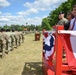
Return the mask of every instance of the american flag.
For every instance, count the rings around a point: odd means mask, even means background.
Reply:
[[[45,47],[43,47],[45,55],[46,60],[49,60],[49,56],[50,57],[53,55],[54,51],[55,39],[54,35],[48,32],[45,32],[44,36],[43,40],[44,38],[44,41],[43,46]]]

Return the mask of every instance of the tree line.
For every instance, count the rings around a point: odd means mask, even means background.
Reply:
[[[36,25],[30,24],[32,25],[25,25],[27,26],[23,25],[20,25],[16,24],[18,25],[13,24],[9,26],[10,25],[5,24],[7,25],[2,26],[4,27],[0,26],[0,31],[2,29],[7,30],[11,30],[9,31],[13,30],[24,31],[22,30],[27,31],[25,30],[29,31],[32,30],[32,31],[36,30],[41,31],[42,30],[41,25]]]
[[[62,11],[64,12],[66,18],[66,16],[68,11],[71,10],[72,10],[73,5],[76,4],[76,0],[67,0],[67,1],[62,3],[59,7],[52,11],[50,11],[49,15],[45,18],[43,18],[42,23],[41,27],[42,25],[42,29],[51,30],[52,26],[56,25],[59,20],[58,17],[59,12]]]
[[[29,30],[27,31],[32,30],[39,30],[40,31],[44,29],[49,30],[51,30],[52,26],[56,25],[59,20],[58,17],[59,12],[62,11],[64,12],[66,18],[66,16],[68,11],[71,10],[72,10],[73,5],[76,4],[76,0],[67,0],[67,1],[62,3],[59,7],[52,11],[50,11],[49,15],[47,17],[42,19],[42,21],[41,25],[35,25],[31,24],[31,25],[26,24],[26,26],[24,25],[18,25],[12,24],[11,26],[7,25],[7,24],[2,27],[1,25],[0,28],[0,29],[3,28],[6,30],[8,29],[11,30],[19,30],[20,31],[25,30]]]

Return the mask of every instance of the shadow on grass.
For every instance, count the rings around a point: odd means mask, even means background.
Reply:
[[[41,62],[26,62],[23,70],[22,75],[43,75],[42,64]]]
[[[2,58],[2,55],[0,55],[0,58]]]

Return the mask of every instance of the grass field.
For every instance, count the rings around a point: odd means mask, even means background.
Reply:
[[[34,34],[27,34],[26,36],[25,34],[25,39],[24,43],[20,44],[22,45],[20,46],[16,49],[15,49],[12,51],[8,53],[10,54],[6,54],[2,60],[0,57],[0,75],[43,75],[42,68],[42,39],[41,37],[40,41],[34,41]]]

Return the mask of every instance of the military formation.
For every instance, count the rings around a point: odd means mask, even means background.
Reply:
[[[8,30],[6,31],[2,29],[0,32],[0,52],[2,57],[4,57],[5,53],[7,53],[7,54],[11,51],[15,49],[13,48],[16,48],[21,45],[22,42],[23,44],[24,40],[24,32],[22,31],[23,32],[19,31],[10,31]]]

